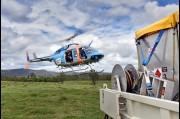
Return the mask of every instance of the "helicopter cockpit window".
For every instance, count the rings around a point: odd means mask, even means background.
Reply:
[[[62,49],[60,49],[56,51],[55,54],[60,54],[61,50]]]
[[[85,47],[85,51],[88,55],[89,54],[93,52],[95,52],[97,51],[93,48],[89,47]]]

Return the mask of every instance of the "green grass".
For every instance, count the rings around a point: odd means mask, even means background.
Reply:
[[[96,86],[91,85],[91,81],[65,81],[64,84],[59,83],[41,82],[23,82],[5,81],[1,81],[1,118],[4,119],[102,119],[104,116],[103,112],[100,110],[99,101],[99,89],[102,88],[103,83],[110,84],[110,81],[98,81]]]

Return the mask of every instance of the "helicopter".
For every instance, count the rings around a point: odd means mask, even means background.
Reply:
[[[43,57],[37,57],[35,53],[33,53],[34,59],[30,59],[29,56],[28,52],[26,50],[26,55],[27,59],[26,68],[27,70],[29,67],[29,63],[45,61],[54,62],[54,63],[57,67],[57,68],[61,67],[61,69],[71,68],[73,72],[74,71],[76,71],[85,70],[89,68],[87,67],[84,69],[77,70],[73,70],[73,67],[78,66],[87,65],[92,69],[89,71],[95,71],[91,66],[90,64],[98,62],[104,57],[104,54],[100,52],[92,47],[91,46],[91,45],[93,41],[91,41],[89,45],[84,46],[80,46],[80,44],[76,43],[72,43],[64,46],[55,51],[56,52],[52,55]],[[76,34],[71,37],[67,39],[63,40],[66,41],[70,40],[74,38],[79,34]],[[75,46],[74,48],[70,48],[70,46]]]

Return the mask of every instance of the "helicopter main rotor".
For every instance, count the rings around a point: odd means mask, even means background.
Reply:
[[[62,42],[67,42],[71,40],[77,36],[83,33],[83,31],[81,30],[77,30],[79,31],[75,31],[77,32],[72,36],[68,38],[61,40],[59,41]]]

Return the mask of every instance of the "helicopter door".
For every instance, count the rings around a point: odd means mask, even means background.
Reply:
[[[80,58],[82,59],[86,59],[87,58],[84,48],[80,48],[79,50],[80,54]]]
[[[62,52],[61,59],[61,63],[65,63],[66,62],[65,55],[65,51],[60,51]]]
[[[73,62],[72,51],[70,50],[65,52],[65,56],[66,62]]]

